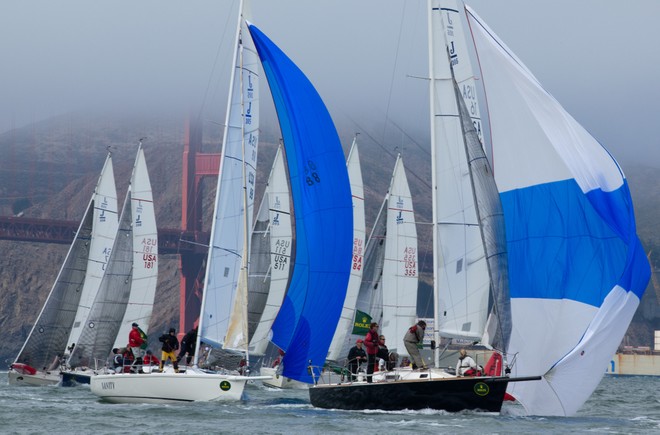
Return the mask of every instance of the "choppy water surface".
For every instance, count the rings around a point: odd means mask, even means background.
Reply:
[[[519,416],[520,408],[506,406],[501,415],[471,412],[452,414],[432,410],[391,412],[369,411],[340,411],[316,409],[310,405],[307,390],[280,391],[249,384],[244,401],[233,403],[209,403],[166,405],[125,405],[100,402],[86,387],[13,387],[8,385],[6,373],[0,373],[0,433],[21,433],[40,434],[55,433],[132,434],[187,433],[191,434],[214,433],[254,434],[259,433],[287,434],[308,433],[377,433],[382,434],[411,433],[502,433],[555,434],[566,433],[625,434],[660,433],[660,377],[648,378],[640,377],[606,378],[575,418],[552,418]]]

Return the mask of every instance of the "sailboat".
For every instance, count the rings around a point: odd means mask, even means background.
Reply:
[[[247,250],[254,189],[254,171],[256,167],[258,122],[258,106],[257,72],[259,58],[269,81],[283,134],[296,220],[296,266],[301,259],[309,259],[309,249],[324,246],[322,257],[295,267],[292,283],[280,311],[296,311],[290,300],[297,292],[291,288],[307,291],[312,288],[318,297],[309,297],[312,307],[303,306],[297,321],[290,335],[296,342],[296,349],[315,361],[324,360],[331,336],[320,336],[320,342],[309,345],[310,333],[315,337],[327,318],[336,324],[348,279],[352,228],[350,193],[341,146],[328,114],[312,86],[296,66],[255,26],[244,21],[241,3],[236,43],[233,83],[224,140],[211,239],[208,255],[196,350],[200,349],[200,342],[229,351],[241,352],[247,350]],[[168,403],[195,401],[240,400],[246,381],[265,377],[238,375],[226,371],[212,373],[193,367],[181,373],[122,374],[94,376],[91,381],[91,392],[110,402],[135,402]],[[320,325],[310,325],[306,320],[311,308],[319,312]],[[287,369],[308,372],[306,362],[302,367],[290,364]],[[328,288],[340,290],[329,293]],[[198,362],[196,351],[195,367]]]
[[[476,339],[490,346],[506,339],[508,288],[506,278],[506,242],[495,182],[481,145],[475,122],[470,115],[458,86],[454,66],[463,68],[468,59],[458,40],[462,34],[456,3],[430,0],[428,4],[431,150],[432,159],[434,277],[434,322],[436,343],[440,342],[439,337]],[[460,377],[439,368],[439,349],[435,348],[436,367],[415,370],[398,368],[380,378],[383,382],[334,384],[319,384],[310,389],[310,401],[316,407],[346,409],[382,409],[386,410],[431,408],[453,412],[468,409],[500,412],[508,382],[541,379],[537,376],[513,378],[505,376],[483,377]],[[399,338],[414,321],[398,325],[394,337]],[[416,299],[409,303],[408,317],[416,315]],[[382,323],[395,316],[396,311],[388,313],[384,310]],[[487,334],[493,327],[495,331],[492,337]],[[457,67],[459,76],[466,72]],[[462,86],[471,85],[463,80]],[[401,342],[396,348],[404,349]]]
[[[228,369],[216,372],[209,372],[198,367],[201,341],[214,348],[239,352],[247,350],[247,251],[248,229],[251,224],[258,142],[259,115],[258,58],[243,19],[243,12],[241,3],[235,39],[228,105],[214,209],[210,244],[207,258],[194,364],[182,373],[166,371],[162,373],[98,375],[92,378],[90,391],[108,402],[174,403],[196,401],[239,400],[248,378]]]
[[[152,190],[143,149],[140,142],[127,192],[122,209],[114,245],[102,280],[81,334],[67,362],[67,369],[62,371],[63,386],[72,383],[89,383],[90,376],[106,371],[105,363],[112,349],[126,347],[132,323],[138,323],[143,331],[147,333],[153,307],[158,276],[158,240]]]
[[[108,154],[96,186],[74,239],[47,299],[27,339],[8,373],[10,385],[53,385],[59,383],[61,362],[70,343],[76,343],[103,276],[117,230],[117,199],[111,154]]]
[[[332,389],[310,388],[313,405],[353,409],[376,408],[389,409],[430,407],[448,410],[477,409],[500,411],[504,385],[531,415],[573,415],[595,389],[611,356],[625,332],[648,281],[649,266],[636,233],[632,203],[625,176],[612,156],[553,99],[521,62],[469,7],[463,8],[473,38],[489,114],[490,152],[495,165],[490,166],[480,139],[481,120],[472,118],[465,102],[477,95],[465,69],[470,60],[458,42],[463,35],[457,2],[432,0],[428,3],[430,46],[431,128],[433,160],[434,260],[436,337],[463,337],[465,331],[502,354],[512,376],[447,378],[437,382],[431,369],[425,387],[418,383],[399,384],[387,382],[360,390],[365,397],[358,407],[340,404],[348,395],[339,396]],[[472,316],[474,304],[488,307],[489,316]],[[400,403],[398,407],[379,398],[390,392]],[[479,292],[479,287],[491,290],[488,298]],[[451,302],[462,294],[458,304]]]

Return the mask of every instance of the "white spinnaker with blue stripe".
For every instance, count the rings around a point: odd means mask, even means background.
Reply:
[[[506,47],[471,9],[466,10],[479,59],[491,126],[493,166],[503,205],[506,223],[513,330],[508,350],[509,358],[516,356],[512,376],[543,375],[542,382],[509,383],[509,392],[521,402],[531,415],[572,415],[579,409],[598,385],[630,322],[648,282],[650,269],[636,232],[633,208],[626,179],[614,158],[549,95],[516,56]]]

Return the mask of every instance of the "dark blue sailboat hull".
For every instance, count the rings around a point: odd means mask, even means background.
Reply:
[[[84,374],[68,372],[62,372],[61,375],[62,381],[61,385],[66,387],[79,385],[82,384],[90,384],[90,380],[91,374]]]
[[[408,409],[415,410],[427,408],[455,412],[466,410],[477,410],[489,412],[500,412],[508,383],[513,381],[541,379],[540,377],[528,378],[490,377],[463,377],[459,378],[427,379],[400,381],[325,385],[317,385],[309,389],[310,398],[312,405],[319,408],[353,410],[377,409],[382,410],[399,410]]]

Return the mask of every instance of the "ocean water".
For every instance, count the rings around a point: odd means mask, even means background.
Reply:
[[[557,434],[574,433],[611,434],[660,434],[660,377],[606,377],[589,400],[575,417],[530,417],[518,415],[521,408],[506,406],[501,414],[471,412],[451,413],[430,410],[392,412],[370,411],[344,411],[316,409],[310,405],[307,390],[277,390],[265,388],[259,384],[247,385],[245,401],[230,403],[207,403],[170,405],[112,404],[101,402],[85,387],[14,387],[8,385],[6,372],[0,372],[0,434],[51,434],[55,433],[106,434],[239,434],[311,434],[321,433],[406,434],[449,433],[472,434]]]

